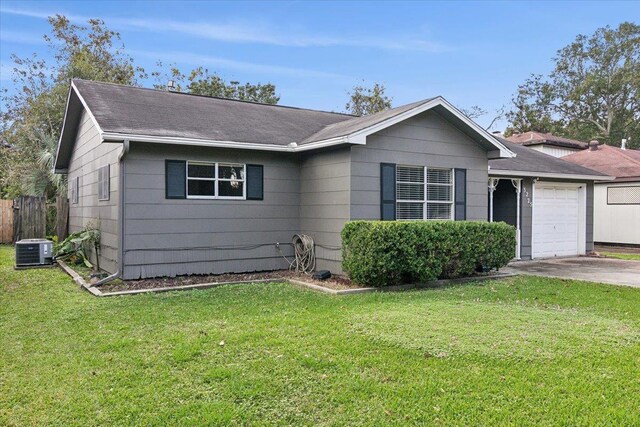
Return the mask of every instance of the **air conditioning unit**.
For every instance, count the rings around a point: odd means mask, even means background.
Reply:
[[[23,267],[53,264],[53,243],[46,239],[23,239],[15,243],[16,253],[16,267]]]

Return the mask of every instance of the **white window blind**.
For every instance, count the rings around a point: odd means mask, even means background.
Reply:
[[[396,219],[400,220],[447,219],[453,219],[453,169],[442,169],[417,166],[396,166]]]

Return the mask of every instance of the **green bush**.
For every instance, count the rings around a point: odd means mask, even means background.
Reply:
[[[502,222],[496,223],[461,221],[423,221],[417,222],[377,221],[353,221],[347,223],[342,231],[343,253],[342,268],[354,282],[380,287],[408,283],[422,283],[440,278],[452,278],[471,275],[480,266],[496,269],[504,266],[515,256],[516,234],[514,227]]]

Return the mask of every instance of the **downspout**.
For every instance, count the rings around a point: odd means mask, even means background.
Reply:
[[[123,148],[118,158],[119,164],[119,216],[118,220],[119,226],[119,233],[118,240],[119,244],[118,255],[118,270],[113,274],[95,283],[93,286],[98,286],[114,280],[120,277],[123,273],[124,251],[124,223],[125,183],[125,164],[124,159],[128,153],[130,148],[130,141],[126,138],[123,142]]]

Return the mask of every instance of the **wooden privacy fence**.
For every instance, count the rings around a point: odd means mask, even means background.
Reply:
[[[0,200],[0,243],[6,244],[13,242],[13,200]]]
[[[46,237],[48,231],[58,236],[59,241],[64,240],[68,234],[69,203],[67,197],[57,197],[55,204],[46,204],[46,197],[22,196],[13,200],[0,200],[0,243],[9,244],[22,239]],[[51,224],[47,231],[47,210],[55,210],[55,225]]]
[[[14,211],[13,232],[14,241],[31,238],[44,238],[46,235],[46,197],[22,196],[14,200],[13,207]]]

